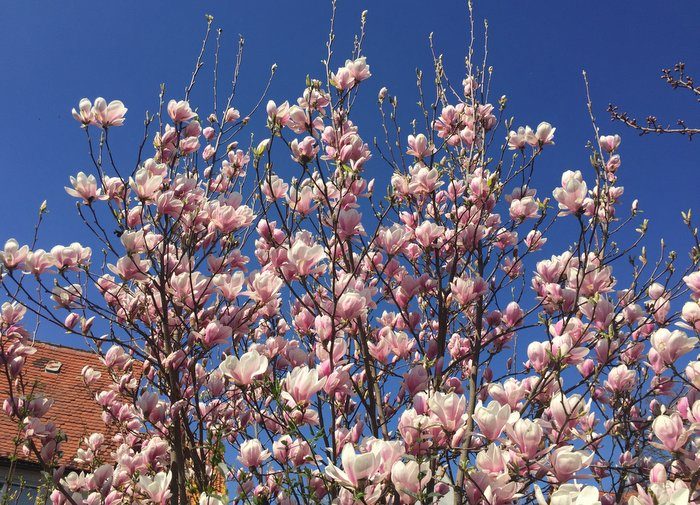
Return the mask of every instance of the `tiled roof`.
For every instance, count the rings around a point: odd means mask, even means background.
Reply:
[[[63,456],[59,462],[73,468],[72,460],[84,437],[95,432],[105,433],[105,441],[108,445],[111,440],[101,416],[102,410],[82,380],[81,373],[84,366],[89,365],[103,374],[96,387],[103,390],[109,381],[104,366],[96,354],[89,351],[42,342],[35,342],[36,353],[28,357],[23,372],[27,385],[37,381],[36,393],[42,393],[47,397],[53,399],[54,403],[43,420],[52,420],[61,431],[67,435],[67,439],[62,445]],[[13,439],[17,434],[17,427],[4,412],[0,412],[0,458],[10,458],[14,451]],[[6,379],[0,380],[0,400],[4,400],[8,395]],[[30,463],[36,463],[36,457],[25,458],[20,450],[17,457],[21,460]],[[56,372],[47,371],[47,365],[60,363],[60,370]]]

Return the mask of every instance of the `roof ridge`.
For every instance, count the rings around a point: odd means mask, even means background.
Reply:
[[[39,344],[73,351],[77,351],[83,353],[95,356],[97,356],[94,350],[90,349],[84,349],[71,346],[63,344],[60,344],[34,339],[33,344]]]

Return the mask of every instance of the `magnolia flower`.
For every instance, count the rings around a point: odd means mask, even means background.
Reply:
[[[300,143],[298,139],[294,139],[291,143],[290,146],[292,153],[292,159],[302,164],[307,163],[314,158],[320,149],[316,143],[316,140],[310,136],[306,136]]]
[[[518,403],[526,396],[526,390],[524,384],[512,377],[507,379],[502,383],[494,382],[488,385],[488,394],[494,399],[502,405],[506,404],[510,406],[512,410],[516,410]]]
[[[86,385],[90,386],[100,379],[102,375],[102,373],[96,370],[89,366],[84,366],[81,372],[81,375]]]
[[[352,445],[348,443],[344,445],[343,449],[341,453],[342,470],[331,463],[329,463],[325,470],[326,475],[340,484],[352,488],[357,488],[359,482],[372,476],[377,468],[379,463],[375,454],[371,452],[356,454]]]
[[[212,226],[226,235],[250,224],[254,218],[253,211],[250,207],[243,205],[236,207],[232,205],[218,204],[213,206],[210,217]]]
[[[266,304],[277,295],[283,284],[283,280],[278,277],[274,272],[268,270],[258,273],[251,274],[249,281],[249,290],[244,293],[249,296],[252,300],[256,301],[262,304]]]
[[[16,239],[10,239],[6,241],[4,248],[0,253],[0,259],[7,269],[11,270],[19,266],[27,257],[29,253],[29,246],[25,245],[20,247]]]
[[[276,175],[272,174],[266,178],[262,186],[262,191],[268,202],[273,202],[285,196],[289,187],[283,180]]]
[[[60,269],[67,269],[74,270],[89,265],[92,251],[90,247],[84,247],[80,244],[75,242],[70,244],[70,246],[56,245],[51,249],[50,253],[54,260],[56,266]]]
[[[695,345],[694,339],[688,337],[683,331],[675,330],[672,332],[665,328],[661,328],[652,334],[650,339],[652,347],[656,351],[663,362],[668,365],[674,362],[681,357],[694,349]]]
[[[697,271],[683,277],[683,280],[688,288],[691,290],[691,297],[695,300],[700,301],[700,271]]]
[[[474,278],[468,277],[458,277],[450,284],[451,294],[454,299],[462,306],[468,305],[479,297],[487,292],[488,286],[485,280],[478,276]]]
[[[403,503],[411,504],[416,502],[415,496],[425,489],[432,476],[432,472],[428,463],[420,463],[412,460],[405,463],[401,461],[396,461],[391,468],[391,480],[400,496]]]
[[[463,424],[463,417],[466,411],[466,400],[464,396],[453,393],[449,393],[435,392],[430,398],[428,402],[431,411],[436,415],[445,431],[454,432]]]
[[[190,107],[189,102],[183,100],[183,101],[170,100],[167,107],[168,114],[175,123],[179,123],[193,118],[195,114]]]
[[[273,100],[269,100],[266,105],[266,110],[268,118],[271,122],[280,124],[284,126],[288,122],[289,118],[289,113],[290,107],[288,101],[283,102],[278,106]]]
[[[540,487],[535,484],[535,495],[538,505],[601,505],[599,498],[600,494],[597,488],[593,486],[583,486],[579,484],[563,484],[551,493],[549,503],[545,498]]]
[[[587,186],[580,171],[567,171],[562,175],[561,186],[553,191],[553,195],[559,204],[559,208],[562,214],[576,213],[581,210],[588,191]]]
[[[68,194],[77,198],[82,198],[85,203],[88,204],[95,200],[104,199],[101,189],[98,189],[96,179],[94,175],[87,176],[84,172],[79,172],[76,177],[70,177],[70,181],[73,188],[65,187],[65,189]]]
[[[28,253],[24,261],[23,272],[35,275],[39,275],[47,271],[47,270],[55,265],[55,257],[43,249],[38,249]],[[0,257],[2,254],[0,251]]]
[[[73,283],[66,286],[55,286],[52,291],[51,299],[57,304],[56,308],[65,308],[67,309],[77,307],[82,295],[82,288],[79,284]]]
[[[139,479],[139,486],[141,489],[155,504],[166,505],[172,495],[169,489],[169,487],[172,476],[171,472],[158,472],[155,476],[149,477],[142,475]]]
[[[360,82],[370,77],[371,77],[370,68],[366,61],[366,57],[361,57],[354,60],[346,60],[345,64],[345,68],[348,69],[353,78],[356,82]]]
[[[86,126],[94,122],[94,115],[92,109],[92,104],[90,100],[86,98],[82,98],[79,103],[79,107],[77,111],[74,107],[72,110],[72,114],[74,118],[85,126]]]
[[[556,128],[553,128],[552,125],[546,122],[541,122],[537,127],[536,131],[533,132],[528,126],[526,129],[526,139],[527,143],[533,146],[542,146],[550,144],[554,144],[553,139]]]
[[[636,382],[636,375],[634,370],[629,370],[625,363],[614,368],[609,372],[608,377],[605,383],[605,387],[611,391],[617,393],[631,390],[634,386]]]
[[[436,247],[444,236],[445,228],[430,221],[423,221],[415,230],[415,237],[419,244],[425,248]]]
[[[601,148],[608,152],[612,152],[616,150],[619,146],[621,142],[621,136],[616,134],[614,135],[600,136],[599,140],[599,144]]]
[[[221,344],[228,342],[232,335],[232,327],[222,325],[219,321],[215,320],[209,323],[201,334],[200,337],[201,341],[208,347],[213,347],[214,345]]]
[[[267,371],[268,363],[267,357],[260,355],[255,349],[247,352],[238,358],[232,355],[227,356],[223,362],[219,366],[220,371],[232,380],[236,384],[240,386],[247,386],[251,384],[255,378],[263,374]]]
[[[108,105],[105,99],[97,97],[92,108],[92,112],[95,123],[105,128],[113,126],[121,126],[124,122],[124,117],[128,109],[124,105],[120,100],[113,100]]]
[[[280,463],[290,462],[296,466],[300,466],[312,458],[311,448],[307,442],[299,438],[293,439],[288,435],[283,435],[273,443],[273,451],[275,459]]]
[[[683,326],[696,330],[700,332],[700,304],[695,301],[690,301],[685,303],[682,309],[682,317],[684,321],[689,324]]]
[[[560,428],[565,426],[569,423],[576,423],[576,421],[587,413],[589,405],[583,401],[582,397],[578,394],[574,394],[568,397],[561,393],[557,393],[552,399],[549,406],[549,412],[552,419],[556,424]]]
[[[358,83],[370,77],[369,65],[366,64],[366,57],[362,57],[355,60],[346,60],[344,67],[339,68],[337,72],[330,77],[332,77],[331,82],[337,88],[342,91],[348,90]]]
[[[136,172],[133,178],[129,177],[129,183],[131,187],[136,193],[140,200],[145,201],[152,201],[157,191],[161,188],[163,181],[163,177],[161,176],[152,175],[144,166],[138,170]]]
[[[527,133],[529,129],[525,129],[527,128],[520,126],[517,131],[510,131],[507,136],[508,148],[511,150],[519,149],[523,149],[527,143]]]
[[[322,389],[326,382],[326,378],[319,379],[317,370],[308,368],[307,366],[294,368],[287,376],[284,381],[284,386],[283,396],[294,401],[297,404],[308,402],[312,397]]]
[[[496,476],[505,472],[511,455],[506,451],[502,450],[497,444],[490,444],[486,450],[483,450],[478,453],[476,459],[476,465],[479,470],[492,476]]]
[[[688,438],[689,434],[684,428],[683,421],[678,413],[674,413],[670,416],[666,415],[661,415],[655,418],[652,424],[652,430],[662,443],[664,448],[671,452],[676,451],[683,447]]]
[[[338,236],[344,240],[359,235],[364,235],[365,232],[361,222],[362,214],[354,209],[342,209],[338,215]]]
[[[287,255],[290,264],[297,275],[301,276],[305,276],[313,273],[318,262],[325,258],[325,254],[322,246],[317,244],[311,245],[306,244],[303,240],[296,240],[289,250]]]
[[[366,312],[367,306],[367,299],[362,295],[354,291],[347,291],[341,295],[341,296],[338,300],[335,311],[337,316],[341,319],[350,320],[363,316]]]
[[[224,122],[232,122],[238,120],[240,117],[240,113],[237,109],[233,108],[228,108],[225,113],[224,116]]]
[[[488,440],[493,441],[497,439],[508,422],[512,411],[508,405],[502,406],[498,401],[491,401],[488,406],[478,405],[474,413],[474,419],[483,434]]]
[[[691,361],[686,367],[685,371],[688,379],[696,388],[700,390],[700,361]]]
[[[552,471],[559,482],[565,482],[573,478],[577,472],[589,466],[593,458],[593,454],[582,451],[576,451],[573,446],[560,446],[550,454],[549,459],[552,466]]]
[[[245,278],[244,272],[237,271],[232,274],[218,274],[213,277],[213,283],[219,290],[224,298],[229,301],[234,301],[241,291]]]
[[[237,459],[244,465],[248,467],[259,467],[270,457],[270,453],[268,450],[264,450],[260,441],[256,438],[245,441],[240,448],[240,454]]]
[[[629,505],[689,505],[690,501],[690,491],[687,486],[687,484],[679,479],[673,482],[655,483],[649,487],[649,493],[645,492],[639,485],[637,489],[639,494],[630,498]]]
[[[517,445],[521,453],[528,458],[534,458],[540,450],[540,444],[543,434],[543,430],[538,422],[527,419],[519,419],[511,425],[507,423],[505,428],[509,438]]]
[[[202,493],[199,498],[198,503],[200,505],[225,505],[229,502],[226,497],[222,497],[210,495],[206,493]]]
[[[408,142],[409,148],[406,153],[415,157],[422,159],[436,152],[436,148],[431,144],[428,141],[427,137],[423,134],[415,135],[408,135]]]
[[[110,264],[107,265],[110,271],[124,280],[145,281],[149,279],[148,273],[151,267],[151,262],[134,255],[122,256],[117,262],[116,265]]]

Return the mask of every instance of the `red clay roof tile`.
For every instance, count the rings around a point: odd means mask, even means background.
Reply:
[[[60,463],[72,467],[72,460],[84,437],[95,432],[105,433],[105,442],[110,445],[110,437],[101,416],[102,410],[82,380],[81,372],[84,366],[89,365],[103,374],[98,387],[104,388],[109,383],[105,367],[97,355],[89,351],[42,342],[34,342],[37,352],[28,358],[23,371],[27,383],[37,382],[36,392],[41,393],[55,402],[43,420],[52,420],[61,431],[67,435],[67,439],[62,445],[63,454]],[[10,458],[15,450],[13,440],[17,434],[17,428],[6,414],[0,412],[0,458]],[[60,362],[61,366],[58,372],[45,371],[46,365],[53,362]],[[8,393],[6,381],[2,380],[0,384],[0,400],[6,398]],[[17,457],[22,461],[36,464],[36,458],[32,456],[28,458],[24,457],[20,449]]]

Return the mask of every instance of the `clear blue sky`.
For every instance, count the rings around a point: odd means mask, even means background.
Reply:
[[[95,1],[39,2],[4,2],[0,10],[0,94],[4,119],[0,125],[0,240],[13,236],[28,242],[39,204],[47,198],[50,211],[39,246],[82,239],[73,201],[63,190],[70,175],[89,168],[84,136],[69,114],[82,96],[123,100],[129,109],[126,126],[115,132],[119,160],[132,165],[144,110],[155,106],[160,82],[165,82],[174,97],[179,97],[190,73],[203,32],[205,13],[212,13],[224,33],[223,71],[232,66],[233,48],[239,33],[246,37],[246,54],[238,106],[244,111],[262,87],[271,63],[279,63],[279,70],[270,94],[277,102],[298,97],[307,74],[320,77],[330,2],[236,1]],[[680,247],[688,244],[680,223],[679,212],[694,205],[700,213],[697,183],[700,139],[643,137],[610,123],[605,108],[614,101],[641,118],[652,112],[672,122],[680,116],[699,123],[696,104],[682,93],[669,91],[658,77],[660,69],[682,59],[700,79],[700,3],[694,0],[654,1],[476,1],[476,17],[490,20],[490,63],[495,67],[494,98],[506,92],[516,123],[534,125],[545,119],[557,127],[556,145],[539,165],[544,177],[539,191],[549,193],[564,169],[588,169],[585,143],[591,136],[581,75],[583,67],[589,72],[595,109],[603,132],[623,133],[621,182],[626,188],[627,203],[637,196],[643,208],[653,209],[652,238],[664,235]],[[465,1],[341,1],[338,19],[338,63],[348,54],[361,10],[369,9],[368,35],[365,50],[374,75],[364,88],[366,103],[373,106],[377,90],[385,84],[400,98],[404,123],[416,113],[415,67],[430,69],[427,36],[434,31],[436,44],[446,56],[447,69],[456,81],[468,39]],[[375,158],[368,168],[379,178],[388,177],[388,168]],[[369,139],[377,130],[364,129]],[[374,107],[366,113],[375,120]]]

